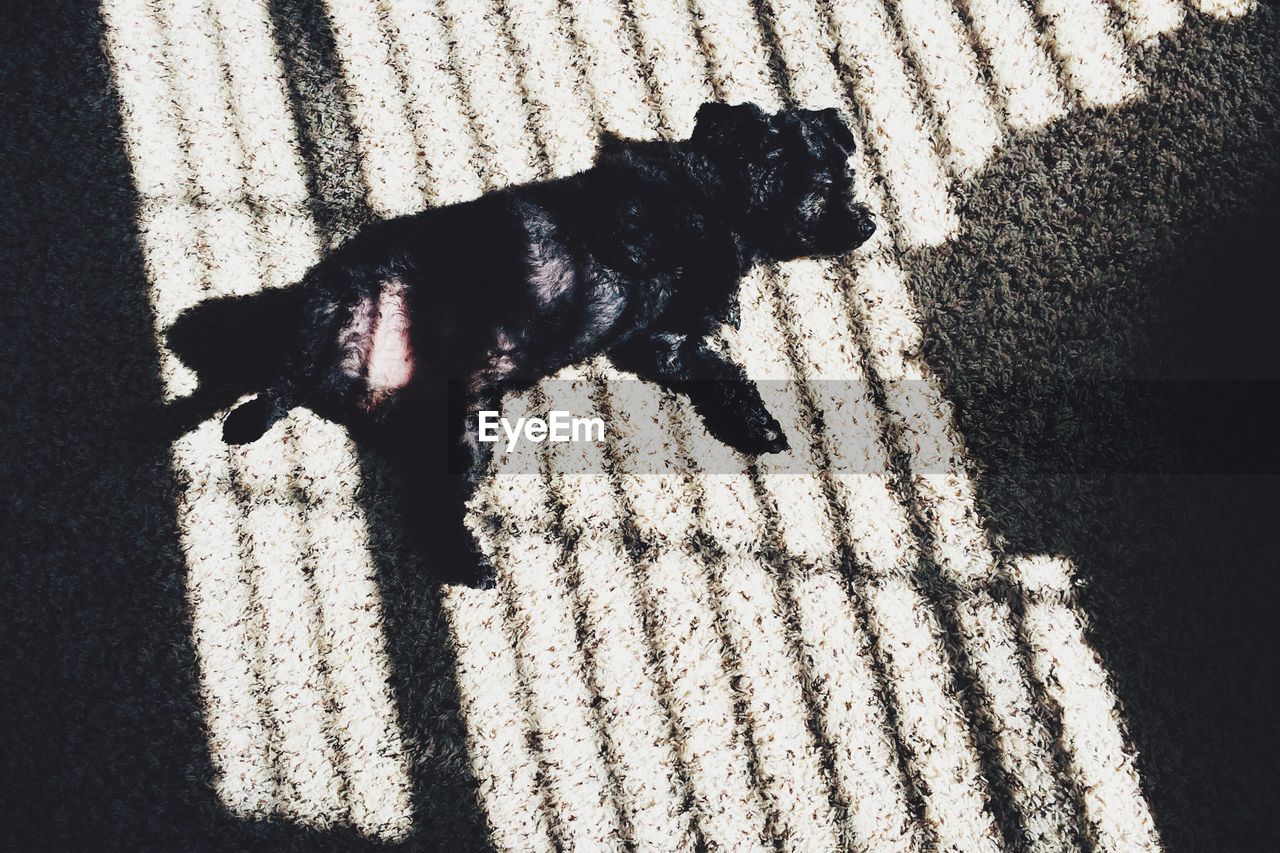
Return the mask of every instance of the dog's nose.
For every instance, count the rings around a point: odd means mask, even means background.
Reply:
[[[876,229],[876,222],[869,216],[864,216],[860,221],[858,225],[858,234],[860,241],[864,242],[874,234]]]

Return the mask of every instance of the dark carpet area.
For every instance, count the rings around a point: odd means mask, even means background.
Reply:
[[[1159,74],[1166,85],[1145,102],[1117,112],[1075,115],[999,153],[962,202],[963,235],[917,263],[913,283],[926,316],[928,358],[957,404],[961,433],[983,473],[979,480],[982,511],[1015,552],[1072,554],[1088,583],[1081,597],[1125,710],[1159,828],[1171,850],[1275,850],[1276,756],[1277,554],[1273,537],[1280,514],[1280,458],[1273,438],[1280,363],[1276,350],[1276,241],[1280,234],[1280,69],[1275,28],[1256,26],[1243,38],[1201,24],[1145,55],[1143,72]],[[1271,61],[1253,65],[1259,51]]]

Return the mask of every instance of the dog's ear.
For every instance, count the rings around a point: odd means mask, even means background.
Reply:
[[[613,133],[607,131],[600,134],[598,159],[603,160],[614,159],[624,156],[628,148],[628,141]]]
[[[691,139],[696,142],[705,142],[728,138],[738,135],[746,128],[765,119],[766,115],[761,108],[750,102],[732,105],[718,102],[707,102],[700,107],[696,115],[694,128]]]
[[[839,110],[833,107],[824,109],[818,112],[823,127],[826,131],[846,153],[852,154],[855,149],[855,141],[852,133]]]

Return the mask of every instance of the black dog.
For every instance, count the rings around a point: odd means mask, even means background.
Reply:
[[[494,192],[473,201],[373,224],[309,271],[303,283],[304,305],[295,343],[271,387],[227,416],[223,437],[230,443],[252,442],[299,404],[346,423],[400,424],[407,441],[436,451],[421,451],[427,470],[450,475],[446,500],[443,538],[433,537],[432,548],[445,547],[445,558],[473,563],[475,555],[463,523],[467,498],[487,465],[489,445],[476,440],[477,411],[497,409],[500,398],[599,352],[608,352],[618,367],[688,395],[713,435],[746,454],[777,452],[789,447],[780,426],[765,408],[755,384],[704,340],[723,322],[737,323],[737,282],[753,263],[848,252],[875,231],[867,210],[852,199],[852,135],[836,110],[788,110],[770,116],[756,106],[709,103],[700,108],[690,140],[657,144],[608,139],[594,168],[568,178]],[[443,413],[442,435],[423,434],[420,416]]]

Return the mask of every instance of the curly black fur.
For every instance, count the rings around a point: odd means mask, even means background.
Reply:
[[[304,303],[295,343],[267,391],[230,413],[223,426],[228,443],[253,442],[295,406],[303,405],[348,424],[398,425],[420,445],[432,446],[420,416],[447,412],[436,459],[420,450],[426,467],[453,474],[458,530],[466,498],[487,463],[487,446],[475,440],[475,412],[497,408],[500,397],[597,353],[608,352],[621,368],[688,395],[713,435],[747,454],[786,450],[786,437],[743,371],[705,343],[706,335],[725,322],[736,322],[738,281],[753,263],[848,252],[875,231],[869,212],[852,199],[852,135],[836,110],[788,110],[769,116],[754,104],[701,106],[691,139],[673,143],[606,140],[595,168],[564,179],[506,189],[468,202],[377,223],[366,228],[313,268],[303,281]]]

